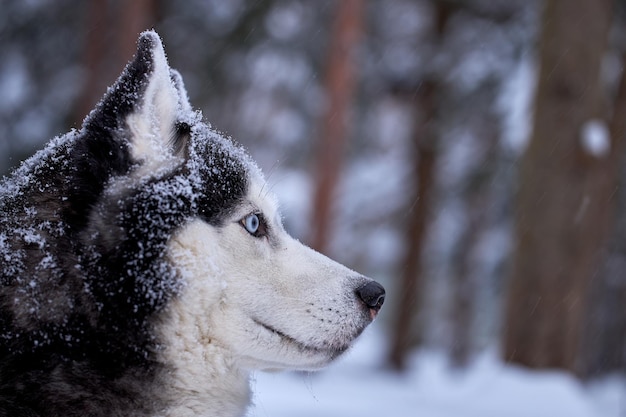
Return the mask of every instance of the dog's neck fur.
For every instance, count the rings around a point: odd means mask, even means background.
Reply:
[[[209,340],[195,323],[184,313],[186,309],[178,309],[174,308],[163,330],[168,333],[168,341],[170,345],[166,346],[160,357],[165,366],[167,385],[167,407],[163,414],[168,417],[205,416],[240,417],[244,415],[251,398],[249,383],[249,371],[238,366],[237,361],[230,352]]]

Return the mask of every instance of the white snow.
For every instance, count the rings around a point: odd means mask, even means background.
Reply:
[[[316,373],[256,373],[252,385],[255,403],[248,412],[247,417],[348,417],[353,416],[430,417],[622,417],[626,415],[626,380],[615,378],[584,385],[569,374],[553,371],[538,372],[503,364],[495,351],[481,354],[466,371],[452,371],[443,353],[435,351],[418,351],[411,357],[409,372],[399,375],[383,368],[387,340],[379,328],[368,330],[348,355],[326,370]]]
[[[590,119],[581,126],[580,137],[581,145],[586,152],[595,157],[600,158],[608,155],[610,148],[610,132],[605,122],[598,119]]]

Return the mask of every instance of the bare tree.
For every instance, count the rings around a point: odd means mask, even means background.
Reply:
[[[626,195],[618,184],[618,180],[624,181],[626,177],[624,147],[626,143],[626,69],[626,54],[621,52],[622,72],[614,103],[610,128],[612,141],[611,145],[614,150],[609,168],[615,170],[613,188],[615,197],[611,202],[613,211],[611,218],[615,218],[615,225],[611,228],[606,257],[601,269],[598,279],[594,280],[592,291],[592,310],[588,317],[584,347],[586,367],[582,370],[586,377],[616,371],[626,371],[626,304],[626,277],[624,277],[624,267],[626,260]]]
[[[606,143],[607,127],[600,71],[600,65],[606,46],[611,14],[611,0],[548,0],[545,5],[539,54],[540,58],[539,80],[535,100],[534,124],[530,143],[521,161],[515,232],[516,242],[506,314],[504,346],[504,359],[535,368],[560,368],[579,373],[584,319],[588,306],[588,288],[594,275],[607,232],[615,174],[615,150]],[[588,139],[597,139],[599,147],[589,146]],[[597,131],[593,138],[584,133],[588,128]]]
[[[406,88],[400,93],[409,93],[415,113],[413,139],[413,161],[414,181],[412,186],[413,202],[409,210],[409,217],[404,239],[407,248],[401,263],[399,290],[400,295],[393,330],[389,360],[392,367],[398,370],[404,370],[406,356],[413,343],[412,338],[421,336],[422,328],[416,321],[422,307],[421,290],[425,285],[422,268],[422,256],[428,224],[431,220],[430,212],[433,204],[433,193],[438,140],[437,117],[437,97],[441,89],[441,82],[434,73],[425,76],[417,88]],[[434,46],[438,47],[443,36],[446,25],[454,10],[447,2],[435,2],[434,26],[431,41]]]
[[[337,3],[336,15],[332,31],[326,78],[327,106],[320,131],[316,161],[316,185],[313,203],[312,234],[309,240],[312,247],[321,252],[325,252],[329,241],[329,231],[331,227],[332,203],[340,172],[347,140],[349,135],[348,120],[350,106],[355,86],[356,70],[355,66],[356,52],[362,33],[364,0],[346,0]]]
[[[414,199],[411,207],[405,237],[406,251],[402,260],[402,267],[397,315],[395,319],[393,330],[393,337],[390,354],[390,362],[393,368],[400,370],[404,369],[406,356],[411,344],[416,313],[420,310],[421,303],[419,289],[423,285],[422,274],[422,255],[427,227],[430,217],[429,213],[432,206],[434,179],[434,171],[436,159],[436,135],[433,123],[435,119],[435,96],[437,89],[435,82],[425,82],[411,95],[416,119],[413,135],[413,160],[414,178],[413,191]]]

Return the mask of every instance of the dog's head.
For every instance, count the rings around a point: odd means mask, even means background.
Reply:
[[[158,314],[153,324],[165,358],[205,355],[208,348],[227,352],[246,368],[291,368],[310,369],[323,366],[346,350],[377,314],[384,300],[384,289],[378,284],[308,248],[288,235],[283,227],[277,203],[257,166],[242,149],[210,128],[190,106],[180,75],[169,67],[159,37],[152,31],[141,35],[137,54],[116,84],[85,122],[85,129],[115,139],[105,148],[97,144],[88,149],[89,154],[116,153],[118,162],[98,168],[110,177],[89,217],[84,237],[93,241],[85,258],[100,268],[97,273],[124,277],[123,292],[119,283],[92,284],[91,293],[105,295],[121,292],[118,305],[127,303],[131,315],[133,306],[149,303]]]

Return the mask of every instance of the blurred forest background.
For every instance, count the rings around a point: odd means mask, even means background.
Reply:
[[[4,174],[52,137],[79,125],[134,53],[139,32],[154,27],[163,38],[170,64],[182,73],[192,103],[218,129],[235,137],[258,161],[283,204],[287,230],[332,257],[384,283],[390,293],[380,318],[392,343],[387,357],[390,368],[402,370],[409,352],[423,345],[446,350],[455,366],[463,368],[482,350],[498,345],[503,360],[532,368],[559,368],[585,379],[626,370],[626,209],[624,144],[626,129],[626,1],[597,0],[192,0],[181,2],[162,0],[91,0],[0,0],[0,169]]]

